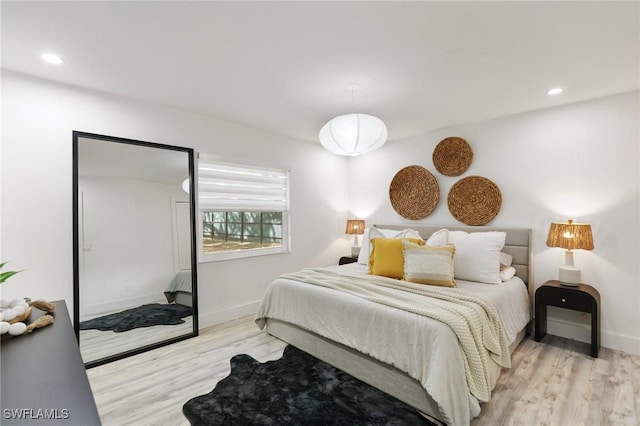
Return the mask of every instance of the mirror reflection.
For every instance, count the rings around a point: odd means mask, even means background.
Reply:
[[[76,153],[77,238],[76,261],[76,325],[82,357],[87,366],[97,365],[197,334],[194,272],[192,202],[189,192],[193,166],[193,152],[189,149],[79,133],[74,138]]]

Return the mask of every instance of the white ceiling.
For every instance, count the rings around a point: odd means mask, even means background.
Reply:
[[[639,2],[629,2],[191,2],[1,2],[2,68],[236,121],[315,142],[320,128],[329,118],[352,111],[350,82],[359,83],[353,110],[378,116],[387,124],[390,140],[423,134],[435,128],[476,121],[637,89],[639,85]],[[66,62],[58,67],[43,63],[40,53],[56,51]],[[565,92],[552,98],[546,92],[557,85]]]

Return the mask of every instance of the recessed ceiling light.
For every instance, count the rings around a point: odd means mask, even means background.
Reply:
[[[42,59],[48,63],[52,64],[57,65],[63,64],[64,62],[58,55],[51,53],[46,53],[42,55]]]
[[[548,93],[550,95],[555,95],[559,94],[563,92],[563,89],[558,87],[559,88],[554,88],[549,90]]]

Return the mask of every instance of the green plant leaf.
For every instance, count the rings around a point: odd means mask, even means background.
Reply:
[[[0,283],[4,283],[7,279],[16,274],[22,271],[5,271],[7,272],[0,273]]]
[[[0,269],[1,269],[9,262],[3,262],[5,263],[0,263]]]

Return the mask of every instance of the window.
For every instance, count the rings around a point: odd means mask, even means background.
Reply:
[[[288,172],[284,170],[269,169],[221,162],[201,153],[198,164],[198,197],[200,213],[200,248],[200,261],[213,261],[243,257],[288,252],[288,209],[289,205],[288,192]]]
[[[204,254],[211,253],[269,247],[282,246],[282,212],[228,212],[220,211],[214,212],[206,211],[202,213],[203,223],[203,250]]]

